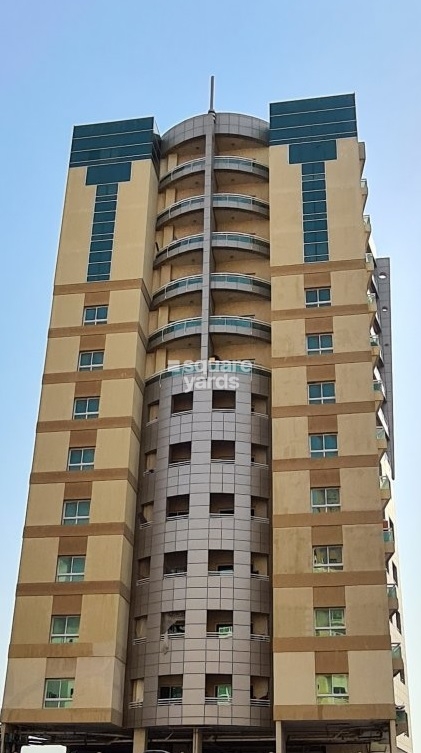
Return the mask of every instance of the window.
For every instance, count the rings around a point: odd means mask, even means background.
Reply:
[[[307,347],[307,355],[319,355],[333,353],[333,338],[332,334],[318,334],[314,335],[307,335],[306,339]]]
[[[97,418],[99,414],[99,397],[92,397],[88,398],[76,398],[74,402],[73,419],[88,419]]]
[[[331,289],[328,287],[324,288],[320,288],[310,289],[305,290],[305,301],[306,307],[323,307],[331,305]]]
[[[321,382],[319,383],[308,383],[308,400],[309,404],[321,404],[334,403],[336,402],[335,393],[335,382]]]
[[[337,434],[321,434],[319,435],[310,435],[309,439],[310,441],[310,456],[315,459],[322,458],[338,457]]]
[[[80,615],[74,616],[53,616],[52,619],[50,639],[50,643],[70,643],[77,642],[79,638]]]
[[[88,471],[94,468],[94,460],[95,448],[78,448],[76,449],[70,449],[68,459],[68,471]]]
[[[64,501],[63,512],[62,525],[85,525],[89,523],[90,511],[90,500],[72,500],[68,501]]]
[[[159,689],[159,699],[164,700],[182,699],[182,686],[161,686]]]
[[[346,634],[345,621],[345,608],[331,608],[316,608],[314,611],[314,616],[315,636],[333,636],[344,635]]]
[[[348,683],[348,675],[338,674],[330,675],[316,675],[316,688],[317,704],[343,704],[349,702]]]
[[[79,582],[84,580],[85,562],[85,556],[59,556],[58,558],[56,580],[58,582]]]
[[[47,679],[45,683],[44,708],[67,708],[71,706],[73,697],[74,687],[74,679]]]
[[[89,325],[106,324],[108,317],[108,304],[103,306],[99,306],[85,307],[83,315],[83,325]]]
[[[79,353],[78,367],[78,371],[90,371],[103,369],[104,351],[88,351]]]
[[[313,570],[320,572],[343,571],[342,546],[334,546],[330,545],[328,546],[319,546],[313,547]]]
[[[339,488],[314,488],[310,490],[311,508],[313,513],[326,512],[336,512],[340,511],[340,492]]]

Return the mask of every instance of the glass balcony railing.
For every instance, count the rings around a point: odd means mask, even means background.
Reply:
[[[368,186],[367,179],[363,178],[362,180],[361,178],[361,187],[363,190],[367,190]]]
[[[161,342],[165,342],[169,340],[190,335],[191,334],[195,334],[200,332],[201,324],[201,320],[200,316],[195,318],[187,319],[168,324],[152,333],[149,338],[149,347],[156,346]]]
[[[158,290],[153,297],[153,303],[156,305],[167,299],[202,289],[202,275],[194,275],[189,277],[184,277],[169,283]]]
[[[377,302],[377,298],[375,293],[373,292],[367,292],[367,300],[369,304],[376,304]]]
[[[371,347],[379,347],[380,343],[380,340],[379,335],[375,334],[371,334],[370,337],[370,343]]]
[[[384,529],[383,532],[383,539],[385,543],[394,543],[394,534],[392,529]]]
[[[372,252],[371,251],[369,251],[365,253],[365,258],[367,266],[371,268],[374,268],[374,256]]]
[[[392,643],[392,659],[397,659],[401,660],[403,658],[401,644],[399,643]]]
[[[204,171],[205,167],[205,158],[200,158],[198,159],[189,161],[177,166],[162,177],[160,184],[161,189],[165,187],[174,181],[187,176],[188,175]]]
[[[196,196],[178,201],[165,209],[158,214],[156,223],[156,227],[159,228],[172,219],[186,213],[203,209],[204,203],[204,195]]]
[[[265,336],[265,339],[270,339],[271,331],[271,326],[267,323],[244,317],[232,316],[210,316],[210,331],[214,333],[220,331],[220,328],[228,331],[233,329],[233,328],[239,331],[243,330],[255,335]]]
[[[368,215],[363,215],[363,220],[366,231],[371,231],[371,220],[370,215],[366,214]]]
[[[387,586],[387,595],[389,599],[391,599],[395,600],[398,598],[397,595],[397,589],[396,585],[392,584]]]
[[[249,196],[241,194],[225,193],[218,193],[213,195],[213,204],[214,208],[236,208],[248,211],[253,211],[268,217],[269,215],[269,206],[268,202]]]
[[[379,481],[380,489],[383,490],[390,491],[391,486],[390,485],[390,480],[388,476],[384,475],[385,476],[380,476]]]
[[[266,297],[270,297],[271,286],[269,282],[265,280],[247,275],[240,274],[214,273],[211,276],[211,288],[230,288],[234,287],[238,289],[246,289],[252,292],[256,292],[265,295]]]
[[[246,360],[242,361],[226,360],[221,361],[208,361],[208,373],[233,373],[253,375],[269,378],[271,377],[271,371],[263,366],[258,365]],[[166,369],[161,371],[146,379],[147,384],[167,378],[203,373],[203,361],[199,361],[191,363],[184,363],[172,366]]]
[[[269,241],[254,235],[242,233],[232,233],[216,232],[212,234],[212,246],[216,248],[226,247],[225,248],[246,250],[252,252],[258,253],[268,257],[270,248]]]
[[[254,160],[238,157],[220,156],[214,158],[214,170],[237,170],[241,172],[253,173],[268,180],[269,175],[269,171],[268,167]]]
[[[373,380],[373,390],[377,392],[380,392],[384,394],[384,386],[382,380]]]
[[[387,440],[388,436],[387,438],[386,430],[383,428],[385,427],[376,427],[376,439],[382,441]]]

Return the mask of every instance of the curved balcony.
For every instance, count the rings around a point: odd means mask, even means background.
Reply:
[[[270,300],[271,294],[271,286],[269,282],[263,279],[243,274],[219,273],[211,273],[211,289],[216,290],[226,290],[242,292],[243,291],[249,294],[255,294]]]
[[[269,203],[261,199],[242,194],[226,193],[215,193],[213,196],[213,208],[216,210],[225,209],[251,212],[267,219],[269,218]]]
[[[156,222],[156,228],[159,229],[169,222],[181,216],[203,210],[204,206],[204,195],[196,196],[178,201],[165,209],[158,214]]]
[[[152,350],[160,345],[182,338],[194,335],[200,335],[202,321],[200,317],[177,321],[166,325],[151,334],[148,341],[148,351]]]
[[[211,290],[233,291],[240,293],[244,291],[250,294],[255,294],[270,300],[271,290],[270,283],[265,280],[242,274],[216,273],[211,273]],[[168,300],[173,299],[179,296],[188,295],[202,290],[203,280],[202,275],[194,275],[173,281],[162,287],[154,294],[152,301],[152,308],[155,308]]]
[[[186,178],[191,175],[195,175],[204,171],[205,167],[205,158],[201,158],[189,161],[188,161],[179,165],[164,175],[160,181],[159,186],[159,190],[166,188],[171,184],[175,182]]]
[[[244,158],[235,156],[218,156],[214,158],[214,170],[236,172],[251,174],[266,181],[269,179],[269,168],[265,165],[252,159]]]
[[[210,316],[210,334],[236,334],[255,338],[263,340],[267,342],[271,342],[271,326],[267,323],[248,318],[236,316]]]
[[[226,232],[214,232],[212,235],[212,246],[214,250],[219,249],[232,250],[255,254],[265,258],[269,258],[270,248],[269,241],[254,235],[242,233]],[[158,251],[154,261],[154,267],[156,268],[167,261],[172,260],[187,253],[194,253],[197,251],[202,251],[204,238],[203,233],[200,233],[173,241],[169,244]]]
[[[177,280],[173,281],[162,287],[153,295],[152,302],[152,308],[155,308],[170,299],[202,290],[202,275],[193,275],[195,276],[184,277]]]

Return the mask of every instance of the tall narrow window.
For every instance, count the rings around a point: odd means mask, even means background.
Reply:
[[[326,188],[325,169],[325,162],[302,163],[302,186],[303,220],[304,258],[305,263],[329,261]]]
[[[87,281],[91,282],[105,280],[109,280],[110,276],[117,200],[118,183],[97,185],[93,219],[87,276]]]

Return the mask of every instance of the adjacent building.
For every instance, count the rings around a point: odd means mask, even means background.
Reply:
[[[270,104],[270,122],[242,114],[209,112],[183,121],[159,137],[151,117],[75,127],[73,135],[49,333],[2,714],[3,753],[12,753],[28,740],[66,745],[70,753],[143,753],[144,749],[186,753],[387,753],[411,752],[392,483],[394,471],[392,357],[389,260],[375,256],[366,204],[365,148],[358,138],[353,94]]]

